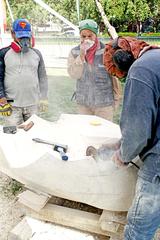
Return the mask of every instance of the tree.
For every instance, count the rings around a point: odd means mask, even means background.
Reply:
[[[139,33],[141,29],[140,29],[142,24],[146,19],[150,18],[154,18],[155,23],[158,25],[159,21],[157,20],[159,19],[160,1],[158,0],[100,0],[100,1],[109,20],[116,28],[118,31],[122,31],[127,30],[128,26],[131,26],[131,29],[135,24],[137,33]],[[47,11],[43,9],[37,4],[32,0],[9,0],[14,17],[25,17],[30,20],[34,24],[42,24],[48,21],[50,15]],[[63,16],[73,23],[77,25],[78,23],[76,8],[76,0],[44,0],[45,4],[46,3],[56,11]],[[101,26],[103,22],[97,8],[94,0],[80,0],[80,20],[88,18],[94,19]],[[8,16],[8,21],[10,21],[9,14]]]

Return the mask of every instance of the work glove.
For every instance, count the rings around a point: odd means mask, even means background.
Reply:
[[[10,116],[12,113],[12,106],[8,103],[6,98],[4,97],[2,98],[0,98],[0,114],[3,116]]]
[[[48,100],[46,99],[42,100],[40,100],[39,105],[39,111],[42,112],[47,112],[48,110]]]

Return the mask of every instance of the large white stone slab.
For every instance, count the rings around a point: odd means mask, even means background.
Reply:
[[[0,170],[29,187],[48,194],[88,204],[103,209],[115,211],[127,211],[130,205],[134,195],[135,184],[137,177],[137,171],[134,166],[119,170],[109,158],[104,161],[96,161],[91,157],[86,156],[86,148],[90,145],[98,147],[112,139],[116,139],[121,137],[119,126],[99,117],[74,114],[63,114],[57,122],[49,122],[34,115],[26,122],[33,121],[35,125],[27,132],[19,128],[16,134],[5,134],[0,128]],[[33,142],[31,138],[39,138],[68,145],[68,153],[69,161],[62,161],[59,153],[53,150],[52,146]]]

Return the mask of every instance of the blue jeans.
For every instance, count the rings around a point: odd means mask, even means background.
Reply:
[[[124,239],[127,240],[151,240],[154,236],[155,233],[157,229],[160,225],[160,177],[156,175],[153,179],[151,183],[139,177],[137,182],[136,189],[136,193],[131,208],[129,209],[128,216],[128,222],[125,228],[124,235]]]

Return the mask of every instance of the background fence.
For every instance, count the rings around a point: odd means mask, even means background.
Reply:
[[[58,68],[66,68],[67,66],[67,58],[69,53],[72,48],[78,44],[79,44],[79,38],[71,38],[73,37],[68,38],[64,38],[56,37],[58,38],[53,37],[43,38],[37,37],[36,40],[36,47],[42,52],[45,62],[47,68]],[[160,37],[138,37],[138,39],[142,39],[152,44],[160,44]],[[107,38],[100,38],[100,40],[104,43],[106,43],[111,39]]]
[[[49,35],[51,36],[37,36],[35,39],[35,47],[39,49],[40,50],[42,54],[47,68],[66,68],[67,66],[67,58],[69,53],[71,49],[79,43],[79,37],[56,37]],[[150,43],[155,44],[160,44],[160,37],[138,37],[138,39],[142,39]],[[10,34],[7,34],[4,39],[0,41],[1,47],[3,47],[9,45],[12,40],[10,36]],[[108,38],[99,38],[103,43],[107,43],[110,39]]]

